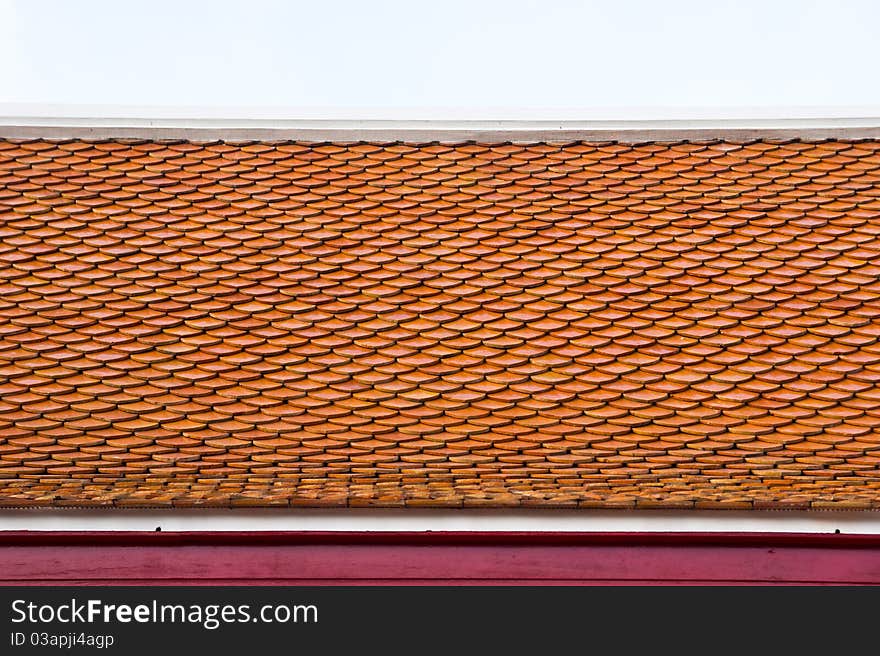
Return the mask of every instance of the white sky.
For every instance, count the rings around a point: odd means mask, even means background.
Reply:
[[[383,107],[418,114],[418,108],[444,108],[465,113],[493,108],[517,108],[529,111],[618,107],[703,107],[880,106],[880,2],[869,0],[318,0],[308,1],[236,0],[0,0],[0,103],[239,107],[335,108],[345,110]]]

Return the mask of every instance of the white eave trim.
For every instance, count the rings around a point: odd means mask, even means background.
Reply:
[[[0,138],[29,139],[179,139],[197,141],[308,141],[509,142],[623,141],[628,142],[725,139],[739,141],[759,139],[880,139],[880,108],[803,108],[767,110],[753,109],[715,110],[685,109],[640,110],[627,109],[530,111],[502,110],[467,112],[423,110],[403,114],[401,110],[300,110],[189,108],[122,108],[104,106],[0,105]]]
[[[159,510],[137,509],[46,509],[0,510],[0,531],[185,531],[397,531],[408,532],[447,531],[508,532],[512,531],[549,532],[762,532],[880,534],[880,512],[809,511],[715,511],[709,510],[651,511],[617,510],[601,511],[536,509],[526,510],[482,509],[463,510],[419,509],[187,509]]]

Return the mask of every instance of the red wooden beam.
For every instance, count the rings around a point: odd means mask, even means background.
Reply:
[[[728,583],[880,584],[880,537],[874,535],[682,533],[394,533],[288,532],[282,533],[0,532],[0,585],[66,584],[91,585],[310,585],[333,584],[561,584]]]

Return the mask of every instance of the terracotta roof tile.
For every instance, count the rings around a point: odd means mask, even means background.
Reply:
[[[368,144],[0,141],[0,501],[1,505],[238,506],[480,506],[880,508],[877,418],[880,414],[880,201],[880,145],[877,141],[509,144]]]

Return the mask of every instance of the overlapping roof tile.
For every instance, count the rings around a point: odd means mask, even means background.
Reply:
[[[216,143],[103,141],[0,141],[0,505],[280,505],[678,507],[878,507],[880,494],[880,141],[530,144]]]

